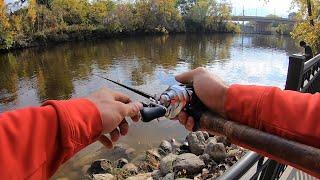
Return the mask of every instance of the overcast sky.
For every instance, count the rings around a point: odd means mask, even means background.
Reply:
[[[246,16],[247,15],[253,15],[264,16],[270,14],[274,14],[281,16],[287,16],[290,9],[291,4],[291,0],[269,0],[269,2],[265,4],[264,0],[230,0],[233,6],[233,14],[237,15],[242,14],[242,10],[244,6]],[[15,0],[13,0],[4,0],[7,2],[11,2]]]

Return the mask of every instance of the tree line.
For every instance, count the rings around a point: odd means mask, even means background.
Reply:
[[[4,0],[0,0],[0,49],[9,48],[13,46],[21,46],[36,41],[57,41],[70,38],[70,35],[81,37],[88,34],[97,34],[101,33],[110,35],[115,34],[146,33],[196,32],[237,32],[240,30],[237,25],[228,21],[231,17],[231,8],[227,1],[207,0],[136,0],[131,2],[125,1],[97,0],[21,0],[9,5],[5,4]]]

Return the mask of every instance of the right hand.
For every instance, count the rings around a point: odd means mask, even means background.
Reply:
[[[123,136],[127,134],[129,126],[124,117],[130,117],[135,122],[139,121],[140,117],[140,113],[139,112],[143,107],[141,103],[137,102],[132,103],[129,97],[121,93],[112,91],[106,88],[102,88],[102,89],[95,92],[87,97],[87,99],[94,103],[99,111],[101,117],[103,129],[102,135],[100,136],[99,141],[108,148],[113,148],[113,142],[115,142],[119,139],[121,135]],[[103,134],[110,134],[111,140],[106,136]]]
[[[212,111],[220,114],[221,116],[226,117],[224,106],[226,98],[228,87],[219,77],[209,72],[203,68],[197,68],[197,69],[187,72],[181,74],[176,76],[176,80],[181,83],[186,84],[192,84],[194,88],[196,94],[204,105]],[[192,131],[194,125],[194,121],[193,117],[189,116],[186,112],[182,111],[178,116],[180,123],[186,127],[189,131]]]

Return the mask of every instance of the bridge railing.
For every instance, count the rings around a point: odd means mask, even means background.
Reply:
[[[287,78],[285,88],[287,90],[291,90],[298,91],[304,93],[315,93],[320,92],[320,54],[315,57],[305,62],[305,57],[301,55],[293,55],[289,57],[289,62]],[[219,178],[220,180],[239,179],[251,169],[256,165],[255,172],[250,176],[249,180],[255,180],[259,178],[259,180],[272,180],[279,179],[285,170],[287,166],[270,159],[266,159],[266,158],[254,152],[249,152],[233,166],[229,169]]]

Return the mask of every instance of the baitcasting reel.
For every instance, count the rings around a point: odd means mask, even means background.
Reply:
[[[171,119],[177,117],[180,112],[184,110],[191,116],[194,118],[195,122],[194,131],[200,129],[200,117],[207,109],[199,99],[196,95],[194,91],[192,86],[186,85],[180,84],[182,85],[175,85],[171,86],[158,97],[160,98],[156,98],[146,93],[141,91],[127,86],[120,83],[98,75],[95,75],[101,78],[105,79],[125,88],[138,94],[149,99],[151,101],[148,103],[143,103],[144,108],[140,111],[142,120],[144,122],[151,122],[151,121],[159,118],[164,117]]]

